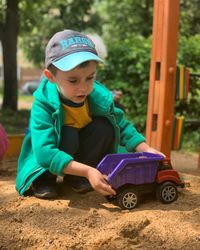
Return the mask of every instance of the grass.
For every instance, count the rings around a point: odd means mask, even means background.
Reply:
[[[25,133],[26,130],[28,126],[30,113],[30,108],[33,101],[33,96],[31,95],[25,95],[19,94],[18,104],[19,108],[19,110],[18,111],[6,110],[0,110],[0,122],[4,127],[7,133],[10,134]],[[2,101],[2,91],[0,88],[0,104]]]
[[[19,103],[25,101],[23,102],[27,101],[28,102],[32,102],[33,100],[33,96],[31,95],[27,95],[19,93],[19,97],[18,95],[19,100],[18,98]],[[3,90],[0,86],[0,100],[4,99],[3,98]]]
[[[17,111],[7,110],[0,110],[0,120],[5,129],[8,134],[12,134],[25,133],[26,129],[28,126],[29,120],[30,110],[21,110]]]
[[[197,131],[188,131],[183,134],[183,140],[181,148],[182,151],[193,152],[197,152],[199,151],[200,143],[200,133]]]

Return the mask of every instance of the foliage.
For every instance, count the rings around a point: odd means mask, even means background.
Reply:
[[[181,36],[190,37],[196,34],[200,33],[200,17],[199,13],[200,5],[200,0],[181,0],[180,3],[180,14],[179,31],[181,35]]]
[[[23,48],[28,59],[36,65],[40,67],[44,64],[44,53],[46,45],[51,36],[55,33],[61,30],[66,29],[73,29],[79,31],[85,31],[89,28],[99,31],[101,26],[99,17],[96,13],[92,8],[93,1],[89,0],[81,1],[83,0],[70,1],[72,0],[57,0],[52,7],[52,3],[47,0],[44,1],[38,0],[33,2],[27,1],[21,3],[22,16],[21,21],[21,26],[22,30],[21,37],[21,45]],[[29,8],[31,8],[32,12],[31,16],[27,15]],[[26,21],[24,24],[24,19]]]
[[[152,22],[153,0],[110,0],[112,1],[102,0],[104,1],[97,2],[95,6],[97,10],[103,21],[103,33],[106,38],[117,41],[128,37],[132,37],[134,33],[139,34],[147,38],[152,32]]]
[[[108,52],[109,56],[106,63],[105,68],[101,68],[98,73],[98,79],[107,85],[108,88],[113,89],[119,89],[123,91],[123,95],[120,101],[126,108],[129,119],[133,120],[136,125],[142,130],[144,130],[145,124],[146,115],[147,107],[148,83],[149,78],[150,56],[151,39],[149,38],[147,39],[142,36],[135,36],[131,39],[127,39],[119,43],[117,41],[108,44]]]
[[[146,118],[146,112],[149,72],[150,38],[146,39],[148,46],[143,46],[142,41],[146,35],[148,38],[151,33],[152,21],[152,1],[136,1],[130,0],[118,1],[108,1],[104,0],[98,8],[100,14],[103,21],[103,34],[108,46],[108,58],[106,68],[103,73],[102,79],[115,89],[123,89],[124,95],[122,101],[128,111],[128,116],[135,122],[137,126],[142,124],[142,128],[144,128],[144,122]],[[200,0],[186,1],[182,0],[180,11],[180,39],[177,63],[185,65],[189,67],[191,72],[200,72],[200,56],[200,36],[196,34],[200,32],[199,17],[197,5],[200,7]],[[190,93],[187,102],[176,102],[175,107],[175,112],[186,115],[187,119],[200,117],[199,109],[200,99],[199,89],[200,83],[197,79],[190,78]],[[140,57],[131,58],[133,50]],[[140,36],[142,37],[141,44],[134,41]],[[142,88],[136,83],[143,82]],[[125,48],[127,44],[129,49]],[[144,49],[141,55],[141,49]],[[137,65],[143,65],[141,68]]]
[[[0,25],[2,25],[5,21],[6,6],[6,1],[4,0],[0,0]]]
[[[197,131],[193,131],[189,130],[185,132],[183,136],[183,140],[181,149],[182,151],[197,152],[199,151],[200,135],[200,133]]]
[[[193,72],[200,72],[200,66],[199,68],[200,62],[200,56],[199,58],[200,52],[200,34],[196,34],[196,35],[188,37],[184,36],[181,36],[179,40],[179,48],[178,59],[179,63],[181,63],[191,68]]]

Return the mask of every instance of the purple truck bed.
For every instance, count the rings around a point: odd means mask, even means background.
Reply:
[[[97,168],[101,173],[108,176],[108,181],[112,187],[116,189],[126,184],[135,184],[137,185],[142,184],[151,183],[155,182],[156,175],[159,162],[165,159],[161,155],[144,152],[140,153],[136,153],[118,154],[110,154],[106,155],[98,165]]]

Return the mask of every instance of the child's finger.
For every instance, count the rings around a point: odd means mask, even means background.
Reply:
[[[115,190],[111,187],[108,181],[108,176],[104,175],[103,174],[104,180],[105,185],[106,183],[106,188],[110,187],[109,188],[109,192],[112,191],[112,195],[116,195],[116,194]]]
[[[103,174],[104,175],[102,175],[105,180],[108,181],[108,176]]]
[[[101,190],[102,190],[104,194],[102,195],[116,195],[116,193],[114,189],[112,189],[112,187],[106,183],[107,184],[102,184],[102,186]]]

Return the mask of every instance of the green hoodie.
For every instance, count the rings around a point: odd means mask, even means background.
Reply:
[[[30,119],[29,129],[25,137],[18,162],[18,168],[16,182],[16,189],[22,196],[36,178],[47,170],[56,175],[63,175],[62,170],[74,157],[58,149],[59,146],[61,130],[64,120],[64,112],[59,98],[59,94],[55,84],[51,83],[45,78],[40,84],[34,95],[35,99],[32,107]],[[115,139],[113,143],[113,153],[117,153],[119,144],[120,145],[124,146],[128,152],[133,152],[136,146],[146,139],[135,129],[131,123],[124,119],[124,113],[121,109],[114,107],[112,94],[108,89],[95,80],[93,92],[88,97],[89,109],[92,116],[101,116],[105,117],[110,121],[114,128],[115,134]]]

